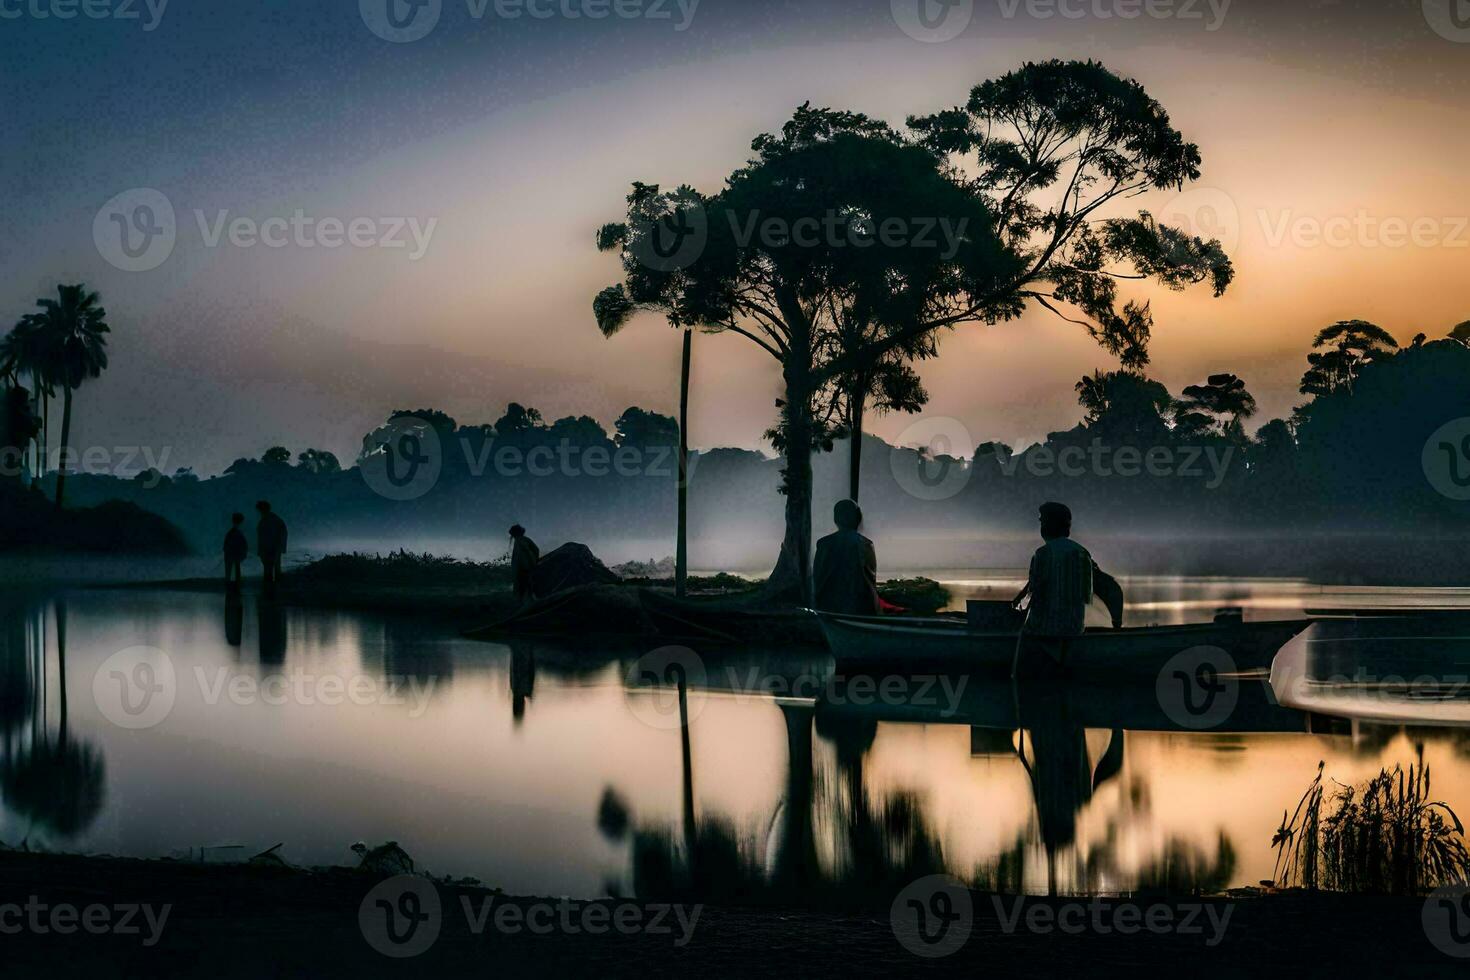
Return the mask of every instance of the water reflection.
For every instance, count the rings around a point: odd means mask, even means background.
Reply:
[[[67,661],[67,603],[61,598],[53,604],[55,630],[56,692],[48,698],[49,663],[46,626],[46,605],[13,606],[0,612],[0,677],[5,689],[0,701],[0,730],[3,734],[3,752],[0,756],[0,797],[7,809],[27,823],[21,843],[28,844],[34,834],[71,838],[85,831],[98,818],[105,801],[105,776],[101,752],[91,741],[75,736],[70,727]],[[53,732],[50,715],[53,709],[57,718]]]
[[[1089,848],[1079,847],[1078,820],[1098,791],[1123,773],[1127,735],[1114,728],[1093,762],[1086,733],[1071,709],[1076,693],[1058,685],[1010,688],[1017,729],[970,729],[972,754],[1007,757],[1018,764],[1028,779],[1031,808],[1023,830],[989,862],[967,869],[946,858],[944,843],[923,794],[903,787],[875,791],[868,785],[863,764],[878,739],[879,724],[873,717],[821,702],[779,704],[786,733],[785,791],[768,823],[770,835],[742,840],[732,819],[722,815],[692,816],[693,780],[686,747],[683,781],[687,810],[680,836],[667,824],[640,825],[626,810],[625,795],[610,786],[603,794],[596,819],[603,832],[618,840],[630,835],[634,893],[639,897],[858,907],[881,901],[919,877],[947,870],[983,888],[1014,892],[1037,891],[1034,880],[1043,868],[1047,895],[1146,890],[1192,893],[1219,891],[1232,882],[1237,868],[1234,848],[1223,831],[1217,833],[1212,851],[1181,837],[1167,837],[1159,854],[1129,872],[1122,857],[1122,819],[1112,816],[1100,842]],[[813,732],[833,747],[833,781],[818,775],[813,749]],[[1147,783],[1140,778],[1124,791],[1134,808],[1147,809]]]
[[[287,638],[286,615],[284,607],[274,600],[263,597],[257,600],[257,626],[259,646],[259,663],[268,666],[278,666],[285,663],[287,648]]]
[[[511,640],[509,644],[511,651],[511,660],[509,682],[512,699],[512,716],[513,722],[518,728],[524,720],[527,703],[534,694],[536,667],[534,640]]]
[[[0,840],[156,857],[228,840],[248,855],[285,841],[279,854],[296,865],[352,863],[351,842],[395,840],[434,874],[470,875],[522,894],[631,894],[785,903],[862,904],[940,869],[980,885],[1033,893],[1211,890],[1271,877],[1271,834],[1322,758],[1342,781],[1360,781],[1407,757],[1417,739],[1436,768],[1436,790],[1463,813],[1470,808],[1470,730],[1324,720],[1278,705],[1263,681],[1243,681],[1228,731],[1191,732],[1172,720],[1152,689],[969,684],[952,704],[856,703],[849,697],[773,697],[762,679],[808,677],[831,668],[825,658],[773,650],[704,651],[706,683],[667,691],[690,725],[658,728],[629,708],[628,668],[643,650],[571,649],[540,641],[504,645],[470,642],[420,621],[308,610],[215,596],[143,592],[77,592],[60,601],[18,603],[0,622]],[[180,681],[176,703],[157,727],[125,732],[102,716],[91,696],[91,679],[109,655],[139,644],[168,652]],[[367,695],[330,700],[321,683]],[[275,680],[287,696],[265,696]]]
[[[244,612],[243,601],[239,592],[235,591],[226,592],[225,621],[225,630],[226,642],[231,646],[237,648],[241,647],[243,640],[243,628]]]

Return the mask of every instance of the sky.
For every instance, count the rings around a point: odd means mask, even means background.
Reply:
[[[632,180],[717,190],[759,133],[777,129],[803,101],[862,111],[892,122],[965,102],[971,86],[1039,58],[1093,58],[1141,82],[1203,154],[1203,178],[1183,193],[1158,193],[1132,203],[1225,243],[1238,272],[1226,296],[1147,289],[1157,319],[1149,373],[1176,390],[1224,370],[1243,376],[1262,407],[1256,423],[1290,412],[1313,334],[1336,319],[1372,319],[1405,341],[1469,319],[1470,2],[1463,0],[787,0],[416,0],[119,0],[0,0],[0,187],[0,318],[17,318],[59,282],[83,281],[101,292],[112,325],[110,370],[77,394],[73,447],[146,448],[165,471],[188,465],[205,474],[276,444],[355,455],[361,436],[395,409],[441,408],[467,423],[491,422],[514,400],[554,417],[588,413],[608,425],[630,404],[674,414],[677,398],[679,338],[652,314],[607,340],[594,328],[591,297],[619,277],[617,258],[595,251],[596,227],[618,218]],[[1116,366],[1079,328],[1034,310],[1015,322],[954,330],[921,372],[932,397],[926,415],[957,419],[975,439],[1025,444],[1079,419],[1073,386],[1084,373]],[[694,347],[693,445],[761,448],[781,382],[774,361],[738,336],[699,336]],[[873,418],[873,433],[903,443],[912,417]],[[407,32],[396,33],[385,12],[392,1]],[[122,250],[121,219],[135,254]]]

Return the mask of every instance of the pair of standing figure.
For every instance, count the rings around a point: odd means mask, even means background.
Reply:
[[[260,516],[257,528],[257,554],[262,564],[262,576],[263,588],[267,594],[274,594],[281,577],[282,558],[287,548],[288,532],[286,523],[273,510],[269,501],[261,500],[254,506]],[[239,590],[243,575],[243,563],[248,554],[248,542],[241,528],[246,517],[236,511],[231,518],[232,525],[225,537],[223,545],[226,584],[228,589]]]

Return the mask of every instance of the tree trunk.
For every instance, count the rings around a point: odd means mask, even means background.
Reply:
[[[47,455],[49,447],[49,408],[51,397],[43,394],[41,404],[42,429],[41,440],[39,444],[40,464],[37,474],[37,484],[43,480],[47,464]]]
[[[814,764],[812,737],[815,710],[812,705],[784,703],[779,706],[785,722],[788,739],[788,766],[785,804],[777,846],[774,873],[775,879],[788,889],[803,890],[815,883],[818,873],[818,860],[813,822]]]
[[[766,599],[806,606],[811,604],[811,574],[813,477],[812,464],[814,422],[810,413],[809,374],[804,361],[787,367],[786,400],[782,410],[785,440],[783,486],[785,498],[785,532],[778,560],[765,589]]]
[[[865,391],[856,391],[849,395],[849,416],[848,423],[850,442],[849,475],[849,496],[855,503],[859,500],[864,413],[865,407]]]
[[[687,562],[687,501],[688,479],[688,400],[691,363],[692,329],[685,328],[683,338],[680,396],[677,505],[677,526],[675,582],[676,596],[682,598],[686,596],[688,571]]]
[[[64,507],[64,491],[66,471],[66,454],[69,441],[72,412],[73,389],[68,386],[63,388],[63,417],[58,468],[55,503],[58,510]]]

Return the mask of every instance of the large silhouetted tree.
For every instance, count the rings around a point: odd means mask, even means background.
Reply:
[[[786,534],[771,582],[771,593],[801,601],[808,591],[811,539],[812,452],[830,443],[839,381],[861,357],[836,341],[844,322],[885,325],[880,335],[890,338],[948,295],[1008,272],[984,202],[932,152],[907,142],[886,124],[858,114],[801,106],[779,134],[765,134],[752,141],[753,159],[730,176],[723,192],[706,198],[685,187],[669,196],[648,185],[635,185],[625,223],[603,229],[599,240],[620,247],[625,281],[600,293],[596,306],[600,326],[609,333],[637,309],[659,310],[674,325],[738,334],[768,353],[781,367],[784,388],[771,438],[785,460],[782,489],[786,500]],[[900,349],[928,330],[886,344],[875,358]],[[926,242],[915,241],[915,225],[925,218]],[[940,236],[940,218],[947,222],[950,238]]]
[[[1375,359],[1394,352],[1400,347],[1395,338],[1381,327],[1363,320],[1337,321],[1322,330],[1314,337],[1313,352],[1308,354],[1309,369],[1303,375],[1300,387],[1301,393],[1317,396],[1329,394],[1342,389],[1350,390],[1363,367]]]
[[[945,327],[1013,318],[1032,301],[1082,325],[1129,368],[1145,364],[1152,319],[1148,304],[1131,301],[1118,308],[1117,282],[1125,278],[1152,278],[1173,289],[1208,281],[1219,296],[1234,276],[1220,245],[1159,224],[1149,214],[1100,220],[1099,208],[1151,189],[1179,188],[1199,176],[1200,151],[1173,128],[1166,113],[1137,83],[1119,78],[1097,63],[1035,63],[975,88],[967,106],[909,121],[923,144],[917,148],[885,124],[858,114],[802,107],[779,135],[763,135],[752,142],[755,158],[710,199],[688,191],[688,205],[677,208],[679,236],[648,232],[648,216],[634,204],[620,233],[626,281],[599,296],[602,315],[623,319],[639,307],[661,310],[677,325],[698,325],[740,333],[780,362],[785,388],[775,433],[785,460],[786,534],[771,584],[774,594],[805,598],[811,540],[811,453],[830,438],[818,399],[855,365],[856,357],[825,354],[845,316],[882,326],[861,359],[875,362]],[[881,231],[925,221],[954,232],[953,249],[922,248],[914,241],[890,242]],[[792,234],[798,227],[825,228],[834,215],[847,237]],[[972,177],[951,166],[950,157],[975,158],[979,175]],[[640,202],[658,197],[656,188],[634,189]]]
[[[1249,393],[1243,380],[1232,374],[1224,373],[1209,376],[1205,385],[1187,385],[1176,405],[1176,421],[1185,432],[1203,434],[1214,432],[1218,426],[1218,433],[1244,442],[1243,422],[1254,415],[1257,409],[1254,396]]]
[[[1178,189],[1199,177],[1200,151],[1173,128],[1166,110],[1136,82],[1118,77],[1097,62],[1038,62],[974,87],[967,105],[908,121],[928,146],[939,152],[958,155],[978,168],[975,183],[993,204],[999,236],[1021,259],[1018,273],[995,292],[964,290],[914,329],[968,319],[987,309],[1014,317],[1031,301],[1083,327],[1127,367],[1144,366],[1153,322],[1149,304],[1130,300],[1118,309],[1118,281],[1151,278],[1173,290],[1208,282],[1217,297],[1230,285],[1235,271],[1217,240],[1208,242],[1157,222],[1148,211],[1127,218],[1098,218],[1098,211],[1150,190]]]
[[[1096,372],[1081,379],[1075,386],[1079,403],[1087,412],[1085,423],[1092,432],[1114,444],[1163,445],[1168,435],[1167,418],[1175,402],[1165,385],[1132,371],[1121,370],[1109,372]]]

